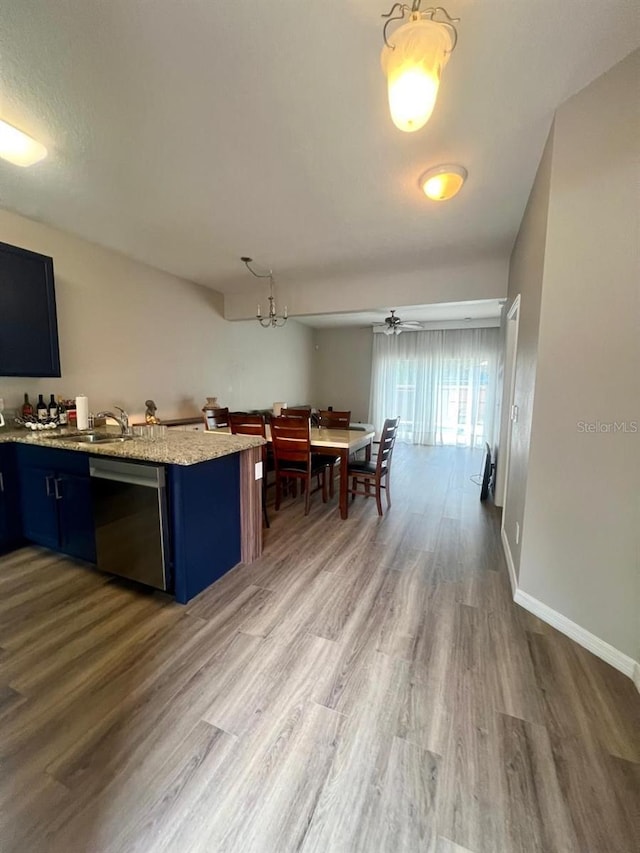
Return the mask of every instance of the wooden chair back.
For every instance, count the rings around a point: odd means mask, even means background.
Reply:
[[[318,415],[318,425],[320,428],[335,429],[348,429],[351,421],[351,411],[343,411],[319,410]]]
[[[210,430],[229,426],[229,410],[227,406],[223,408],[206,409],[204,413],[204,419],[206,428]]]
[[[265,420],[264,415],[239,413],[233,413],[228,416],[229,426],[232,434],[254,435],[266,437]]]
[[[286,468],[288,463],[305,463],[310,468],[311,458],[310,423],[308,417],[281,417],[271,418],[271,436],[276,468]]]
[[[394,418],[385,420],[381,436],[377,459],[377,473],[380,477],[389,470],[392,456],[397,434],[400,418]]]
[[[301,418],[301,417],[309,419],[311,416],[311,408],[305,408],[290,408],[282,409],[280,417],[287,418]]]

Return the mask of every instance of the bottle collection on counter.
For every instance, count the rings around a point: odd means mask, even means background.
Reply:
[[[78,400],[82,400],[80,407],[81,411],[87,407],[86,398],[65,399],[50,393],[50,399],[46,403],[44,394],[39,394],[37,404],[32,404],[27,393],[25,393],[23,403],[15,422],[23,425],[28,429],[34,430],[53,429],[60,427],[73,427],[84,429],[88,428],[88,423],[81,427],[78,421]]]

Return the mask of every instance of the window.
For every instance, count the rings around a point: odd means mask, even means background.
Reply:
[[[437,444],[479,447],[493,440],[493,428],[499,328],[486,329],[440,330],[403,333],[398,336],[374,335],[371,407],[371,419],[379,430],[386,417],[400,416],[399,440],[415,444]]]

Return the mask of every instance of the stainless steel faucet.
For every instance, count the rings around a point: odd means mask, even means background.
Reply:
[[[110,411],[102,411],[96,414],[94,418],[110,418],[116,421],[119,425],[121,429],[121,433],[123,436],[129,434],[129,416],[125,410],[118,406],[113,407],[120,412],[119,416]]]

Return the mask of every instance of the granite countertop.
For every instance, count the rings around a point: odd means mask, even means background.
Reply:
[[[63,429],[33,433],[23,428],[0,430],[0,443],[13,442],[83,452],[88,454],[146,461],[162,464],[192,465],[235,453],[264,444],[265,440],[259,436],[231,435],[216,431],[202,432],[167,432],[164,438],[151,441],[136,437],[131,440],[97,445],[73,441],[71,436],[79,434],[77,430]],[[121,435],[118,427],[101,427],[94,431],[101,434]]]

